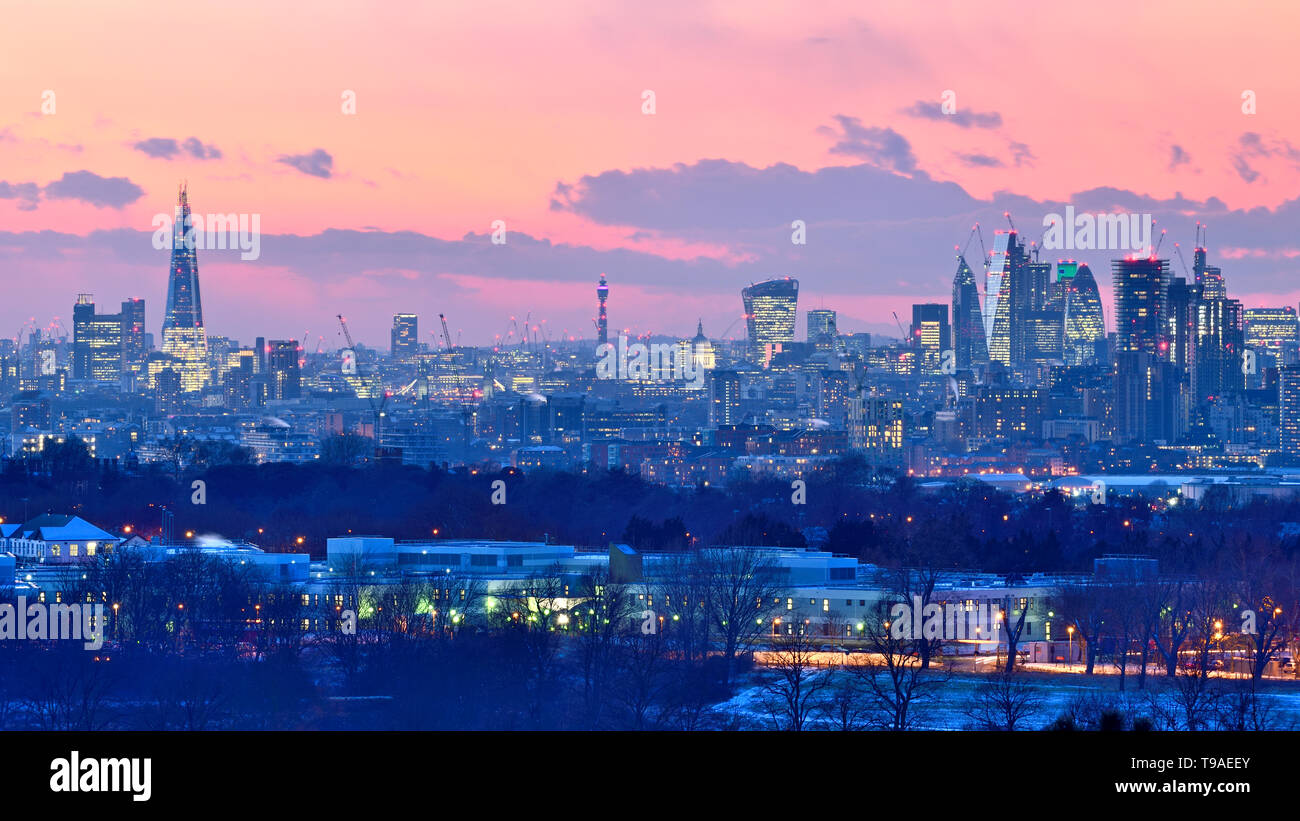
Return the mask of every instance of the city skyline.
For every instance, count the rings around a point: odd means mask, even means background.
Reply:
[[[449,12],[414,11],[403,33],[327,58],[308,51],[268,87],[265,73],[286,46],[319,36],[348,43],[353,17],[339,12],[307,20],[272,10],[239,65],[200,42],[178,58],[193,66],[222,66],[173,78],[157,69],[178,59],[139,5],[119,7],[121,44],[111,51],[75,30],[72,63],[19,38],[5,44],[22,76],[0,67],[0,153],[9,169],[0,185],[0,264],[23,275],[22,304],[0,306],[0,323],[67,316],[67,293],[163,303],[147,239],[153,215],[168,212],[176,179],[189,178],[203,213],[260,213],[265,236],[260,260],[208,253],[208,302],[216,333],[239,337],[323,328],[348,303],[359,340],[382,345],[392,313],[446,314],[468,342],[486,345],[511,316],[547,317],[549,328],[591,338],[590,283],[603,271],[624,301],[616,327],[690,336],[696,317],[722,328],[736,316],[717,299],[751,282],[788,275],[805,282],[805,299],[837,309],[844,330],[883,332],[912,304],[943,301],[952,281],[946,251],[979,219],[989,228],[1009,209],[1028,238],[1042,216],[1065,209],[1153,213],[1169,238],[1191,248],[1197,219],[1210,225],[1209,247],[1235,272],[1239,298],[1248,306],[1300,303],[1294,282],[1297,150],[1285,136],[1295,130],[1287,46],[1245,19],[1219,25],[1144,8],[1169,36],[1153,47],[1146,36],[1083,19],[1068,21],[1074,47],[1104,54],[1135,46],[1177,50],[1251,40],[1250,70],[1226,77],[1212,66],[1154,59],[1142,83],[1161,92],[1138,102],[1026,72],[1010,83],[984,59],[954,66],[941,37],[919,36],[902,8],[845,23],[835,10],[779,14],[780,25],[718,7],[687,27],[690,38],[732,55],[748,72],[726,71],[693,57],[665,67],[636,36],[617,68],[593,80],[590,62],[605,53],[599,27],[572,10],[551,10],[553,37],[579,56],[520,69],[519,56],[540,48],[502,24]],[[983,14],[953,4],[928,27],[975,39],[995,24]],[[1047,42],[1014,28],[997,34],[1027,65],[1056,59]],[[672,23],[647,11],[599,19],[616,32],[662,33]],[[59,28],[44,9],[19,9],[10,32]],[[1127,150],[1090,162],[1088,148],[1118,129],[1129,135]],[[477,95],[466,95],[448,79],[466,73],[483,79]],[[1290,31],[1297,12],[1280,8],[1268,30]],[[502,247],[489,244],[495,220],[503,220],[510,239]],[[793,221],[806,222],[807,245],[790,243]],[[224,102],[153,106],[163,93],[171,99]],[[1257,95],[1257,113],[1244,114],[1243,91]],[[655,92],[655,114],[642,114],[646,90]],[[1074,254],[1099,271],[1110,259]],[[940,110],[947,91],[955,96],[954,114]],[[1126,75],[1110,66],[1103,78],[1122,83]],[[792,61],[757,60],[773,52],[789,53]],[[517,145],[520,121],[535,139]],[[43,113],[45,91],[54,93],[53,113]],[[425,68],[416,82],[401,61]],[[155,88],[153,95],[124,94],[123,88]],[[431,30],[446,49],[426,49]],[[357,114],[342,113],[351,91]]]

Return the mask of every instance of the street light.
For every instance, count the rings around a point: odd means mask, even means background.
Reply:
[[[1067,631],[1069,638],[1069,649],[1067,659],[1068,663],[1072,665],[1073,663],[1072,641],[1075,630],[1074,626],[1067,626]]]

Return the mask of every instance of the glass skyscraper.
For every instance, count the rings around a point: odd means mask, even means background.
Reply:
[[[941,363],[942,352],[950,348],[951,344],[947,305],[936,303],[912,305],[911,347],[918,353],[917,365],[922,373],[938,373]]]
[[[1057,280],[1063,293],[1064,311],[1063,358],[1067,365],[1084,366],[1097,364],[1101,359],[1099,350],[1106,337],[1102,302],[1094,276],[1087,265],[1064,261],[1058,263]]]
[[[952,302],[952,324],[956,364],[959,369],[967,369],[976,364],[987,363],[989,358],[980,303],[980,296],[973,272],[964,257],[959,255],[957,259],[957,270],[954,276]]]
[[[96,307],[91,294],[80,294],[73,309],[73,379],[92,380],[102,385],[116,386],[120,380],[123,363],[123,322],[121,314],[96,314]]]
[[[795,338],[795,326],[797,310],[798,280],[788,277],[760,282],[742,290],[742,298],[751,350],[760,351],[767,345],[793,342]]]
[[[812,345],[815,350],[830,350],[834,348],[837,336],[836,311],[827,309],[816,309],[807,311],[806,320],[807,327],[806,334],[808,343]]]
[[[193,225],[186,184],[179,189],[178,205],[175,210],[167,302],[162,332],[162,352],[172,357],[175,361],[173,368],[179,373],[180,387],[183,392],[197,392],[208,384],[207,345],[202,313],[197,261],[196,239],[193,235]]]
[[[390,352],[395,359],[406,360],[412,357],[417,353],[419,348],[418,325],[418,315],[410,313],[400,313],[393,316],[390,337]],[[450,345],[450,340],[446,344]]]
[[[1025,276],[1026,255],[1016,233],[999,231],[995,236],[990,265],[986,277],[984,312],[984,330],[988,348],[989,359],[1009,367],[1023,354],[1023,331],[1020,314],[1029,306],[1017,303],[1015,296],[1019,290],[1017,280]]]
[[[1116,353],[1142,352],[1167,356],[1166,324],[1168,291],[1171,279],[1168,260],[1151,257],[1114,260],[1112,266],[1115,305]]]
[[[1279,369],[1279,451],[1292,462],[1300,458],[1300,366],[1285,366]]]

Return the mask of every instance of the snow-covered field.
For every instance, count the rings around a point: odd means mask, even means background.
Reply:
[[[1152,716],[1154,699],[1167,710],[1178,712],[1167,682],[1162,674],[1148,676],[1145,689],[1137,690],[1137,677],[1130,672],[1124,692],[1118,690],[1118,676],[1039,672],[1028,670],[1015,674],[1032,688],[1039,703],[1033,713],[1024,722],[1025,729],[1042,729],[1074,707],[1084,704],[1118,711],[1129,719]],[[991,675],[955,674],[912,707],[916,723],[914,729],[958,730],[972,728],[971,710],[978,689],[991,681]],[[738,681],[735,696],[715,706],[719,714],[739,720],[740,726],[750,729],[783,729],[788,721],[778,704],[775,716],[768,702],[778,702],[768,687],[779,678],[773,671],[758,666]],[[1266,730],[1300,729],[1300,681],[1266,681],[1260,685],[1259,696]],[[811,729],[831,729],[831,723],[820,711],[809,723]],[[1222,678],[1215,683],[1226,689],[1240,684]]]

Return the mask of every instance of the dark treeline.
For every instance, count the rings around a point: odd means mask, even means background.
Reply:
[[[9,522],[46,512],[73,512],[115,533],[130,524],[133,532],[150,537],[158,533],[164,505],[175,513],[176,536],[190,531],[248,540],[270,550],[306,550],[321,557],[327,537],[353,533],[385,535],[400,539],[455,538],[542,540],[601,549],[611,542],[626,542],[641,550],[674,551],[714,544],[804,546],[810,538],[831,551],[882,564],[909,562],[1008,573],[1091,570],[1093,559],[1108,553],[1147,554],[1161,559],[1163,571],[1192,571],[1241,535],[1291,551],[1295,538],[1280,535],[1283,523],[1300,521],[1300,502],[1264,501],[1230,511],[1213,497],[1199,507],[1138,498],[1112,498],[1107,505],[1078,506],[1057,494],[1008,494],[971,480],[924,490],[916,479],[873,468],[859,458],[843,459],[832,474],[807,479],[806,504],[793,504],[790,482],[740,479],[723,488],[670,489],[618,471],[521,474],[513,470],[423,468],[389,464],[353,466],[332,463],[251,465],[238,458],[239,450],[209,455],[196,469],[179,474],[145,465],[130,471],[97,465],[78,452],[74,443],[33,461],[10,460],[0,474],[0,511]],[[492,484],[506,482],[506,504],[492,504]],[[193,504],[195,480],[205,482],[204,504]]]

